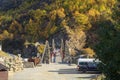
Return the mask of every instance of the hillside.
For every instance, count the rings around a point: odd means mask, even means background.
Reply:
[[[103,0],[99,1],[93,0],[84,0],[86,1],[80,0],[76,0],[72,1],[66,0],[0,0],[0,34],[0,39],[5,41],[3,41],[4,46],[3,47],[4,49],[9,48],[17,50],[18,49],[22,49],[23,45],[26,40],[30,42],[42,41],[43,43],[46,39],[50,41],[53,37],[56,41],[58,41],[57,44],[60,44],[61,39],[65,40],[63,41],[68,40],[68,45],[73,49],[72,52],[74,53],[78,52],[84,48],[94,47],[96,43],[100,42],[99,41],[99,38],[97,34],[98,29],[101,27],[97,26],[97,22],[101,21],[103,18],[103,20],[110,19],[110,18],[112,14],[112,9],[114,6],[115,2],[114,0],[108,1],[110,0]],[[55,38],[54,36],[58,35]],[[9,46],[7,45],[12,44]]]
[[[13,38],[17,37],[22,38],[24,38],[30,41],[30,42],[34,42],[39,40],[42,39],[47,39],[52,35],[59,30],[64,28],[65,29],[66,29],[68,33],[70,31],[64,26],[68,26],[73,32],[74,34],[75,29],[78,29],[86,31],[90,29],[90,28],[94,26],[92,24],[99,20],[101,15],[102,16],[105,17],[110,15],[112,13],[111,10],[115,2],[114,0],[110,1],[103,1],[105,0],[100,1],[90,0],[91,1],[84,0],[86,1],[78,0],[71,1],[67,0],[38,0],[0,0],[0,33],[4,33],[2,32],[7,29],[8,33],[13,34]],[[107,15],[102,15],[105,14]],[[69,36],[69,33],[68,34]]]
[[[110,0],[112,1],[106,0],[100,0],[102,1],[94,0],[76,0],[72,1],[66,0],[0,0],[0,39],[4,41],[3,42],[4,46],[3,47],[4,49],[9,48],[17,50],[18,49],[22,49],[23,46],[25,41],[34,42],[40,41],[44,42],[46,40],[51,40],[53,37],[58,43],[56,44],[60,44],[60,40],[63,39],[64,41],[68,39],[68,43],[69,47],[73,49],[72,52],[74,53],[78,52],[84,48],[89,48],[89,47],[93,48],[98,42],[99,44],[99,38],[98,33],[101,27],[97,24],[105,20],[111,20],[111,17],[113,13],[112,9],[113,9],[116,2],[115,0]]]

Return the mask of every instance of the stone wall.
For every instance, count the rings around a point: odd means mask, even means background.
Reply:
[[[6,57],[4,60],[4,65],[8,67],[9,69],[9,71],[13,71],[14,72],[23,70],[23,61],[21,57],[20,56],[19,54],[18,56],[14,56],[9,58]]]

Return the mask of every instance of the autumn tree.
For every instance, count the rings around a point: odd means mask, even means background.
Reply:
[[[29,41],[30,40],[32,42],[36,41],[37,40],[39,36],[39,31],[40,33],[39,28],[39,27],[38,23],[35,22],[31,19],[30,19],[28,24],[26,25],[25,32],[28,34],[26,35]]]
[[[14,35],[15,36],[20,35],[23,31],[22,25],[18,22],[15,20],[14,19],[9,28],[10,33],[13,33]]]

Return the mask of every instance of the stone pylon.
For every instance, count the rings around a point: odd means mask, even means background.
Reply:
[[[50,59],[50,51],[49,42],[46,40],[44,51],[42,56],[41,63],[48,63],[49,65]]]

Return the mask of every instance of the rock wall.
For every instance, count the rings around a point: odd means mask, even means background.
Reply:
[[[13,71],[14,72],[23,70],[23,61],[21,57],[20,56],[19,54],[18,56],[16,56],[9,58],[5,58],[4,63],[4,65],[8,67],[9,69],[9,71]]]

